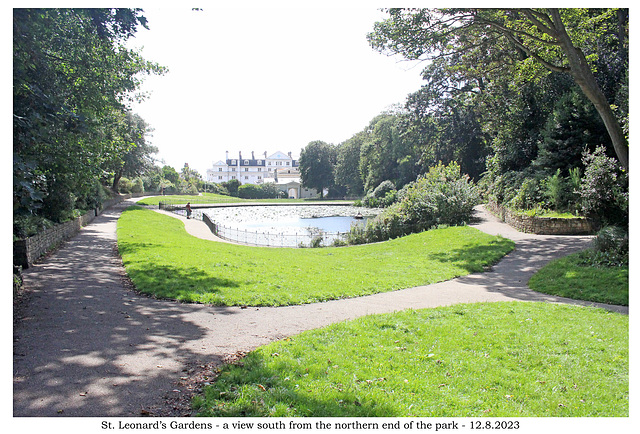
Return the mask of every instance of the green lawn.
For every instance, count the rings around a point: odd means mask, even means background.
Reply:
[[[221,305],[290,305],[359,296],[429,284],[480,271],[495,263],[515,247],[512,241],[499,237],[491,236],[469,227],[454,227],[429,231],[381,243],[357,246],[311,249],[248,247],[199,239],[187,234],[182,221],[134,205],[124,212],[118,222],[118,247],[128,274],[139,291],[164,298]]]
[[[481,303],[370,316],[307,332],[257,349],[236,364],[223,367],[217,379],[193,403],[200,416],[269,416],[360,417],[364,416],[473,417],[483,416],[516,417],[538,416],[545,417],[629,417],[628,316],[591,308],[541,303],[510,302],[506,303]]]
[[[158,205],[160,201],[178,204],[185,204],[190,201],[193,204],[235,203],[244,202],[277,203],[294,203],[307,202],[312,203],[316,202],[329,201],[329,200],[313,199],[247,199],[211,193],[202,193],[202,195],[169,195],[148,197],[137,201],[140,205]],[[347,202],[351,203],[353,201],[336,201],[330,200],[330,202]]]
[[[244,199],[223,195],[211,193],[204,193],[201,195],[174,195],[152,196],[137,201],[137,203],[144,205],[158,205],[160,201],[175,203],[182,203],[186,204],[187,202],[198,203],[216,203],[239,202]]]
[[[529,282],[530,288],[538,292],[582,300],[604,303],[628,306],[629,302],[629,267],[610,267],[604,266],[582,265],[584,252],[580,252],[557,260],[553,261],[533,275]]]

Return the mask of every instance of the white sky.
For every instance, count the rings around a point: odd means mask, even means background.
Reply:
[[[152,92],[145,102],[132,108],[155,129],[150,140],[159,150],[157,157],[178,170],[186,163],[204,175],[213,162],[225,158],[225,150],[236,156],[239,150],[246,156],[255,150],[256,156],[277,151],[299,153],[310,141],[317,140],[338,144],[364,128],[370,120],[391,105],[404,102],[407,95],[418,90],[422,81],[420,75],[423,66],[390,58],[375,51],[367,44],[366,35],[385,14],[372,6],[312,8],[304,7],[239,8],[203,7],[204,11],[193,11],[189,8],[144,8],[150,30],[140,28],[130,47],[143,47],[142,56],[169,68],[167,75],[147,77],[142,90]]]

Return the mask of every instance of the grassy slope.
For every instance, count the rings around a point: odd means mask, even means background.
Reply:
[[[496,262],[513,248],[514,244],[509,240],[488,235],[470,227],[458,227],[429,231],[378,244],[333,248],[311,249],[286,249],[241,246],[202,240],[187,234],[181,221],[149,210],[133,207],[123,213],[118,223],[118,246],[128,273],[139,290],[165,298],[222,305],[288,305],[351,297],[433,283],[477,271]]]
[[[606,312],[598,309],[540,303],[513,302],[476,304],[370,316],[307,332],[260,348],[243,359],[239,365],[226,365],[217,380],[193,403],[202,416],[380,416],[466,417],[489,416],[513,417],[532,416],[556,417],[561,416],[628,416],[629,383],[628,332],[628,316]]]
[[[531,289],[539,292],[576,299],[605,303],[628,306],[629,302],[629,267],[581,266],[581,252],[553,261],[533,275],[529,282]]]

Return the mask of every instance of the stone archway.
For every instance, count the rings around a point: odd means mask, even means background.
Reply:
[[[298,189],[293,187],[289,187],[291,188],[288,188],[288,196],[289,198],[298,199]]]

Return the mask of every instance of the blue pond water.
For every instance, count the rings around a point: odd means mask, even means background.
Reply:
[[[316,228],[325,232],[335,233],[340,232],[348,232],[353,224],[364,224],[365,219],[359,220],[353,217],[343,216],[333,216],[331,217],[322,217],[300,218],[290,217],[282,220],[270,221],[259,221],[247,223],[243,227],[254,229],[265,228],[263,229],[278,228],[295,228],[299,229],[310,228]]]
[[[377,210],[367,210],[350,206],[259,206],[257,207],[244,207],[209,209],[205,211],[218,226],[218,235],[230,240],[249,244],[270,246],[297,247],[310,245],[311,241],[319,236],[323,237],[323,245],[329,245],[349,231],[352,225],[365,225],[367,218],[375,216]],[[361,212],[366,213],[365,218],[356,220],[355,216]]]

